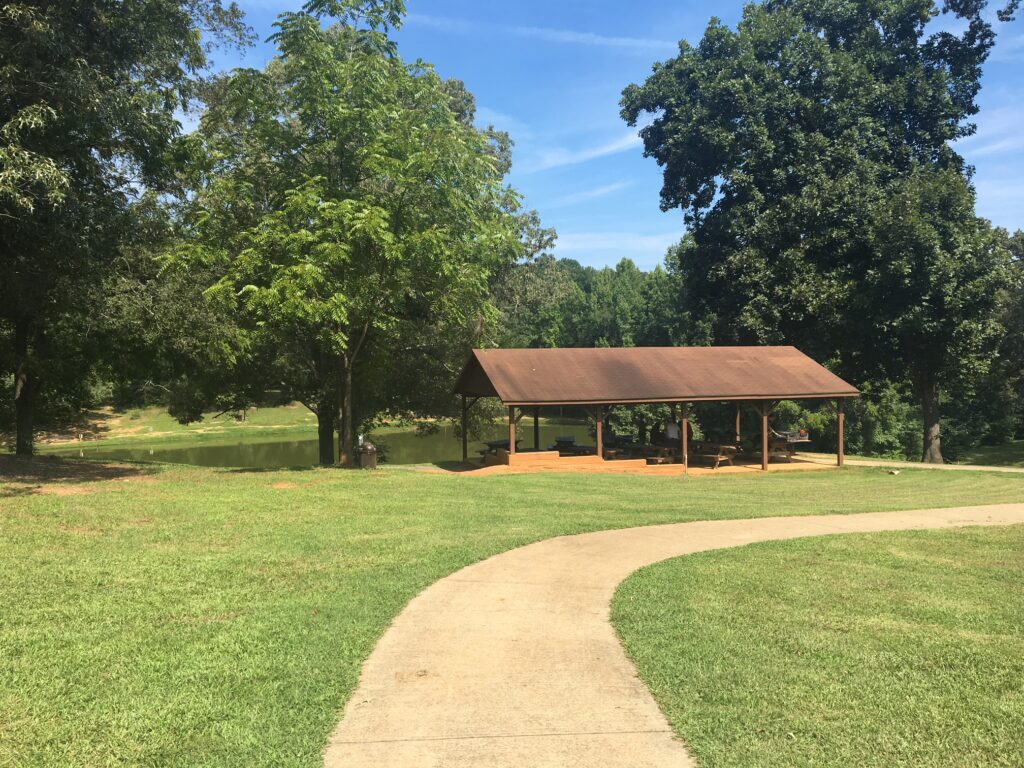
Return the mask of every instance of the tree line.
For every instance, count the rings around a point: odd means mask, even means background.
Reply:
[[[321,463],[352,463],[355,435],[382,419],[452,416],[451,384],[471,346],[614,346],[743,343],[793,343],[865,390],[851,421],[851,449],[942,459],[941,433],[951,451],[1021,435],[1024,356],[1024,235],[997,229],[976,215],[971,169],[955,151],[954,141],[972,132],[982,65],[995,43],[996,25],[980,0],[935,6],[931,0],[851,0],[826,6],[806,0],[770,0],[747,7],[736,30],[712,20],[702,39],[623,92],[622,117],[641,128],[645,152],[663,167],[662,208],[681,210],[688,234],[648,273],[626,260],[601,270],[551,256],[556,236],[508,183],[513,144],[508,133],[477,125],[474,98],[460,81],[442,79],[428,63],[403,61],[392,36],[406,14],[403,0],[314,0],[278,18],[272,38],[278,53],[264,68],[214,73],[208,63],[214,48],[248,46],[253,36],[236,6],[216,0],[71,1],[57,4],[17,0],[0,9],[0,363],[5,372],[0,417],[14,428],[16,453],[30,456],[37,426],[67,418],[101,399],[123,405],[159,402],[182,422],[267,402],[300,401],[317,415]],[[940,12],[962,21],[960,34],[926,28]],[[792,411],[787,417],[815,422],[816,411]],[[194,116],[195,130],[181,129],[182,113]],[[1012,19],[1013,1],[997,17]]]

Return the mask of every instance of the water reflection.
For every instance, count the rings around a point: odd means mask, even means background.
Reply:
[[[265,468],[311,466],[316,464],[318,455],[317,442],[314,436],[308,439],[271,442],[242,442],[226,445],[207,445],[161,448],[158,441],[150,445],[128,448],[83,447],[74,452],[81,457],[99,459],[166,462],[211,467]],[[369,435],[368,439],[381,449],[383,459],[390,464],[436,463],[461,460],[461,444],[452,427],[446,425],[432,435],[420,436],[414,430],[384,432],[378,435]],[[540,444],[543,449],[553,443],[556,436],[573,435],[581,443],[593,442],[586,424],[543,424],[540,428]],[[533,446],[533,424],[527,419],[520,423],[519,434],[522,448]],[[496,424],[493,431],[484,438],[493,440],[507,437],[507,428]],[[477,451],[484,448],[483,443],[470,443],[470,457],[479,457]]]

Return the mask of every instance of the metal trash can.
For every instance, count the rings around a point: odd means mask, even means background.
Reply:
[[[364,442],[360,447],[360,466],[364,469],[377,469],[377,452],[375,447],[372,443]]]

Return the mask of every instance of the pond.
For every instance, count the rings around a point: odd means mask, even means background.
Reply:
[[[104,448],[101,444],[83,447],[66,453],[76,456],[95,459],[162,462],[212,467],[265,468],[311,466],[316,464],[318,455],[316,435],[308,439],[273,441],[260,441],[173,447],[161,447],[158,438],[152,444],[133,447]],[[444,425],[434,434],[421,436],[412,431],[387,430],[378,435],[368,435],[367,439],[379,447],[383,461],[390,464],[434,463],[461,460],[461,442],[450,425]],[[574,435],[579,443],[594,443],[587,424],[581,423],[542,423],[540,427],[540,445],[545,448],[554,442],[556,436]],[[533,423],[525,418],[518,428],[522,448],[533,447]],[[507,426],[496,424],[486,437],[493,440],[507,438]],[[477,451],[484,448],[483,443],[470,442],[470,458],[478,458]]]

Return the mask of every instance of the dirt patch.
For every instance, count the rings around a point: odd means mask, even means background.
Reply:
[[[103,408],[85,412],[78,418],[63,427],[47,430],[37,430],[35,437],[36,443],[60,443],[94,439],[108,434],[112,423],[115,419],[112,410],[108,408]],[[0,443],[4,442],[14,444],[14,434],[3,430],[0,434]]]
[[[121,419],[116,419],[117,425],[112,422],[109,436],[132,436],[143,432],[147,428],[143,425],[139,425],[128,427],[124,427],[120,426]]]
[[[141,475],[132,475],[116,478],[117,483],[118,482],[137,484],[155,484],[159,482],[158,478],[153,476],[140,474]]]
[[[97,529],[84,526],[74,526],[61,523],[58,526],[58,530],[64,533],[69,533],[79,535],[95,535],[100,533],[101,531]]]
[[[271,488],[275,489],[280,490],[292,489],[297,487],[296,483],[286,481],[282,481],[271,484]]]
[[[93,492],[95,490],[82,485],[75,485],[55,484],[57,485],[40,486],[38,492],[46,495],[69,496],[85,495]]]

